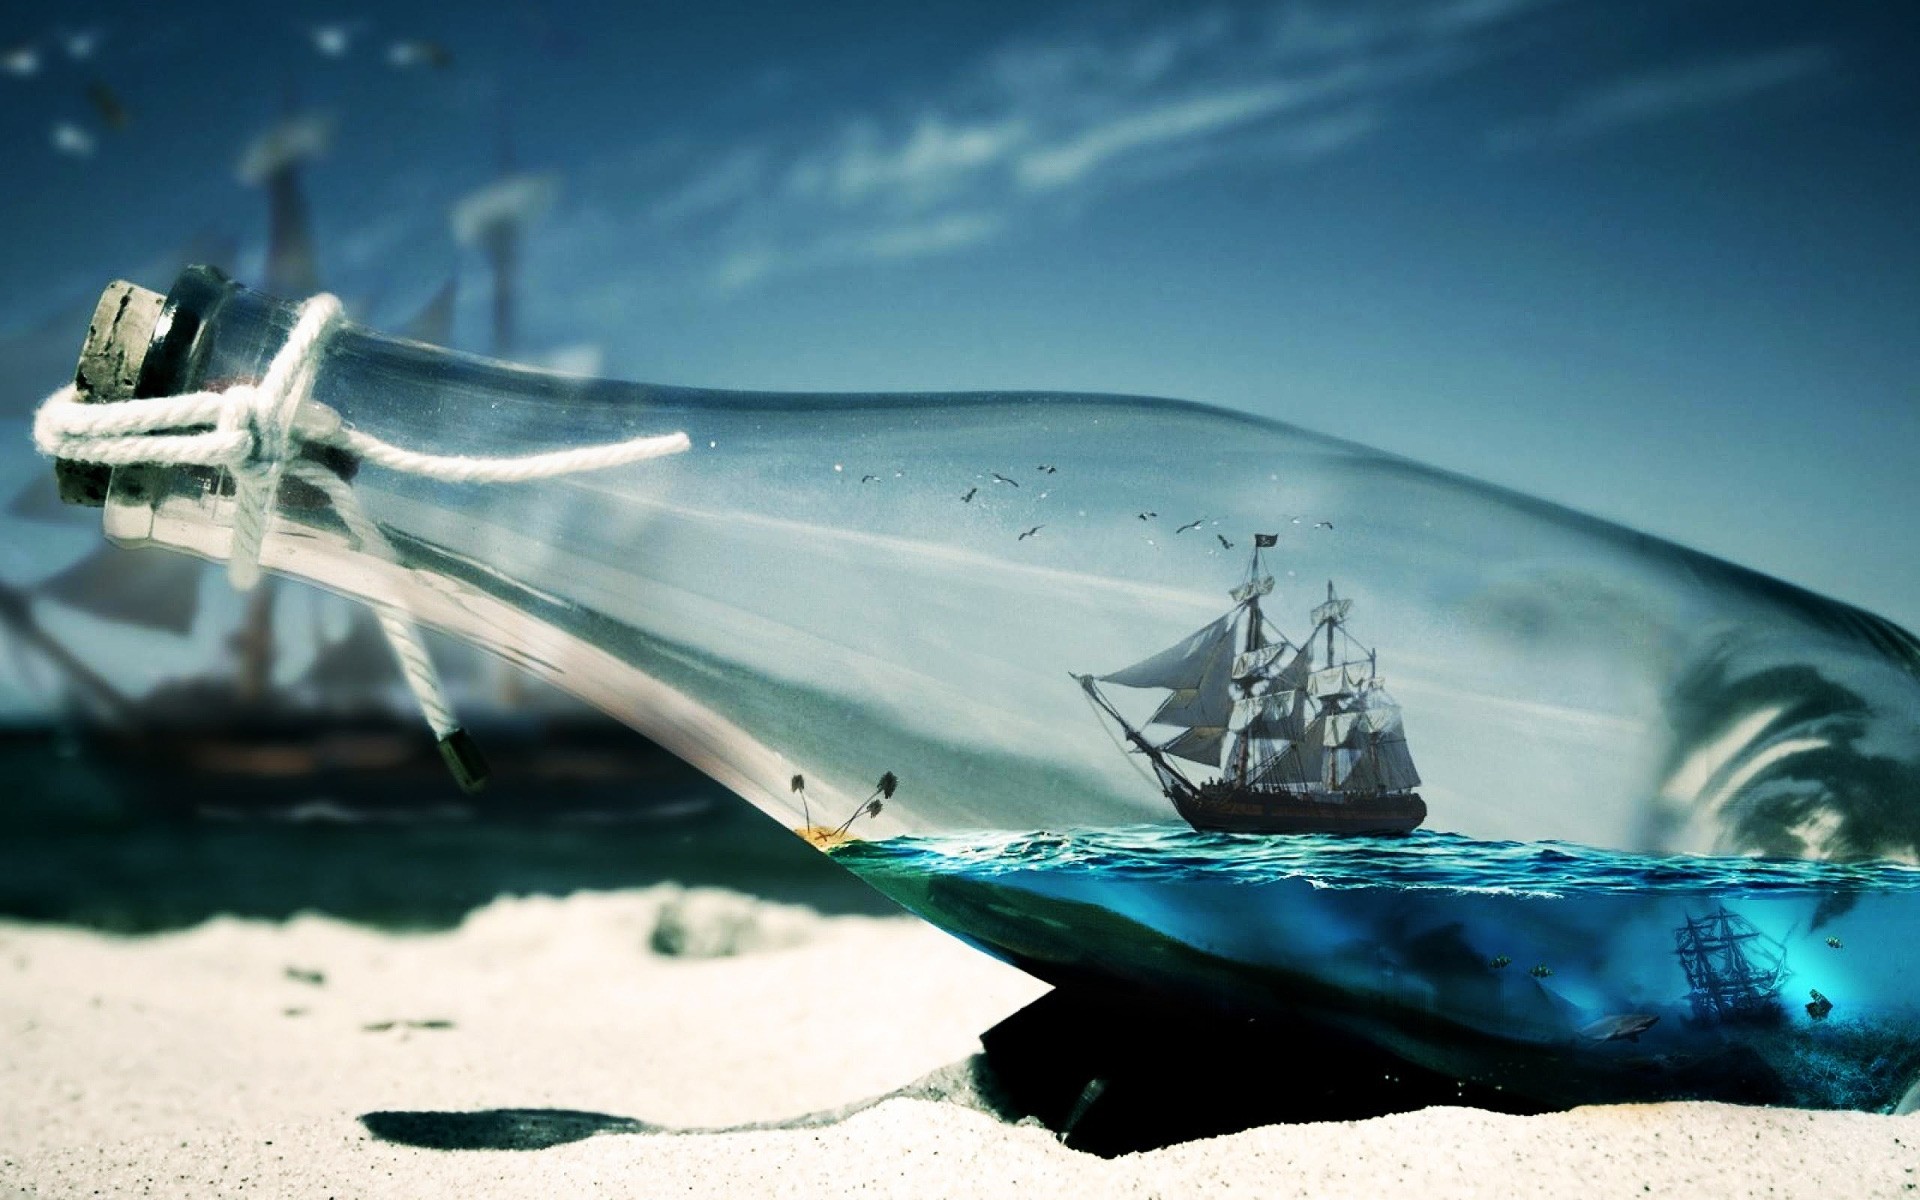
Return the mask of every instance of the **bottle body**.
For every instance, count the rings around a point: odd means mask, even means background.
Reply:
[[[812,396],[719,393],[556,377],[344,329],[326,346],[313,398],[391,442],[447,454],[514,454],[684,430],[693,449],[673,457],[524,484],[438,482],[364,463],[334,463],[391,548],[371,554],[320,492],[283,483],[261,557],[266,568],[381,603],[503,655],[642,730],[926,916],[1049,979],[1107,979],[1238,1007],[1311,1008],[1471,1074],[1511,1040],[1594,1064],[1584,1094],[1636,1094],[1629,1049],[1678,1038],[1646,1094],[1717,1094],[1716,1047],[1831,1027],[1788,1006],[1789,979],[1920,1038],[1914,954],[1920,854],[1920,647],[1887,622],[1740,568],[1448,473],[1270,422],[1172,402],[1060,395]],[[148,386],[179,392],[257,378],[292,323],[286,306],[229,286],[181,325]],[[220,558],[229,551],[233,497],[209,471],[119,470],[106,512],[110,536]],[[1778,1024],[1721,1018],[1738,999],[1685,952],[1688,923],[1745,949],[1741,977]],[[1413,795],[1423,806],[1412,831],[1315,825],[1315,814]],[[1920,1068],[1915,1054],[1844,1093],[1780,1092],[1799,1103],[1889,1104]],[[1306,815],[1290,833],[1220,824],[1217,814],[1280,797]],[[1843,918],[1887,948],[1872,962],[1823,945]],[[1791,1081],[1798,1043],[1768,1070]]]

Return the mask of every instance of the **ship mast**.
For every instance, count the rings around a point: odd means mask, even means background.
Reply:
[[[1325,629],[1327,642],[1326,665],[1329,669],[1339,666],[1343,673],[1340,687],[1345,687],[1344,664],[1339,663],[1336,653],[1335,634],[1345,610],[1338,604],[1333,582],[1329,580],[1327,584],[1327,601],[1318,611]],[[1321,756],[1321,782],[1328,791],[1334,791],[1339,781],[1336,775],[1336,755],[1324,752]],[[1335,712],[1339,709],[1338,694],[1327,697],[1323,714]]]
[[[1261,648],[1260,631],[1263,618],[1259,605],[1260,589],[1254,585],[1260,577],[1260,543],[1256,538],[1247,584],[1247,625],[1243,650],[1249,653]],[[1246,784],[1251,753],[1252,738],[1242,736],[1237,738],[1231,771],[1233,783],[1241,787]],[[1242,685],[1244,693],[1249,697],[1254,694],[1254,682],[1250,680]]]
[[[1074,676],[1100,711],[1123,730],[1134,748],[1148,758],[1168,795],[1197,789],[1170,760],[1180,758],[1221,772],[1206,788],[1265,794],[1293,790],[1335,795],[1408,792],[1420,780],[1407,751],[1396,704],[1380,689],[1374,655],[1345,634],[1344,621],[1352,605],[1328,584],[1327,600],[1312,611],[1312,633],[1300,644],[1267,627],[1260,600],[1275,587],[1259,552],[1276,544],[1276,535],[1258,534],[1246,579],[1228,592],[1234,605],[1211,623],[1147,659],[1108,674]],[[1151,741],[1119,713],[1100,691],[1103,684],[1161,691],[1164,699],[1143,725],[1176,728],[1176,735]],[[1322,626],[1327,631],[1327,664],[1316,672],[1311,655]],[[1343,662],[1339,653],[1341,637],[1367,657]],[[1308,706],[1318,701],[1310,721]]]

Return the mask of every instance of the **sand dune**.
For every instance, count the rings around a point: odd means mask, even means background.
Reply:
[[[1271,1127],[1107,1161],[1065,1148],[1044,1128],[1007,1123],[970,1105],[961,1068],[979,1032],[1043,992],[1042,986],[911,919],[832,917],[717,892],[662,889],[495,901],[450,932],[394,935],[309,916],[278,924],[220,919],[183,932],[130,940],[58,927],[0,925],[0,1194],[63,1195],[646,1196],[1373,1195],[1907,1195],[1920,1188],[1920,1119],[1692,1104],[1591,1108],[1532,1118],[1442,1107],[1367,1121]],[[784,1122],[894,1092],[919,1080],[918,1091],[809,1128],[673,1133]]]

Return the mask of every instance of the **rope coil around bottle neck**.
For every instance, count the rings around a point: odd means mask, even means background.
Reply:
[[[325,494],[351,536],[365,552],[397,565],[398,556],[377,524],[367,517],[347,479],[298,453],[303,446],[332,447],[389,470],[450,483],[525,482],[593,471],[684,452],[691,444],[684,432],[516,457],[440,456],[399,447],[347,426],[339,413],[310,396],[327,335],[342,316],[339,300],[322,293],[302,303],[293,329],[258,383],[159,398],[88,403],[72,383],[50,394],[36,413],[32,435],[40,452],[57,459],[106,465],[200,466],[226,469],[235,483],[234,535],[227,575],[236,590],[251,590],[261,577],[260,557],[281,478],[287,472]],[[370,600],[408,686],[462,786],[474,791],[484,779],[484,767],[455,719],[429,655],[402,597],[390,595]]]

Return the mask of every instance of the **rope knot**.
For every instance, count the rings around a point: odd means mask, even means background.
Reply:
[[[287,472],[323,492],[361,550],[398,565],[399,559],[380,527],[366,515],[345,477],[299,458],[301,445],[334,447],[390,470],[453,483],[524,482],[602,469],[687,451],[691,442],[684,432],[506,458],[435,455],[399,447],[348,426],[336,410],[310,398],[327,337],[343,311],[337,297],[321,293],[302,303],[294,327],[257,384],[234,384],[217,391],[101,403],[84,403],[74,383],[53,392],[37,410],[32,433],[38,450],[52,458],[117,466],[150,465],[212,467],[226,470],[234,481],[233,540],[228,560],[228,580],[239,590],[251,589],[261,578],[260,558],[282,476]],[[453,718],[424,647],[400,597],[371,600],[408,683],[463,787],[476,786],[485,773]]]

